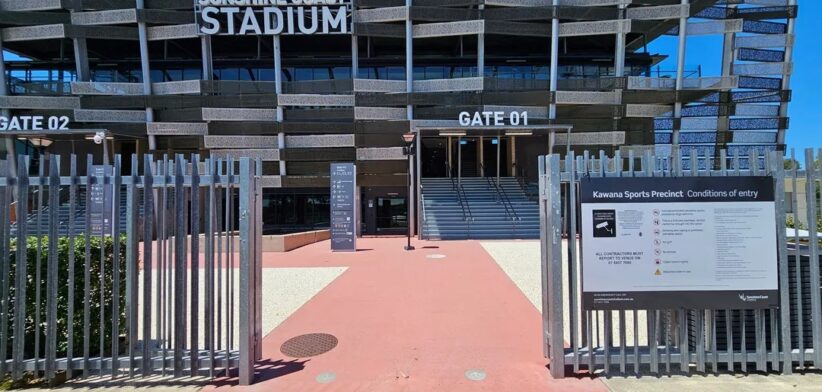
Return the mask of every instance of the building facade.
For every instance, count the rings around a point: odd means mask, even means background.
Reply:
[[[423,222],[421,185],[426,178],[517,178],[524,190],[535,177],[538,156],[552,151],[646,153],[717,154],[721,148],[740,155],[785,148],[794,23],[797,12],[796,0],[471,0],[465,1],[395,0],[257,1],[181,0],[0,0],[3,63],[0,102],[3,117],[19,123],[6,129],[5,150],[12,153],[61,154],[95,155],[102,160],[102,150],[90,135],[105,131],[105,145],[115,153],[198,154],[215,158],[247,156],[263,159],[265,193],[264,220],[267,233],[329,227],[329,163],[357,162],[364,234],[400,233]],[[714,36],[719,43],[717,53],[704,54],[721,64],[715,74],[705,75],[687,58],[689,37]],[[18,121],[29,116],[68,118],[66,126],[33,129]],[[416,155],[409,166],[401,135],[416,132]],[[648,50],[658,39],[671,42],[669,53]],[[667,58],[677,59],[673,68],[658,67]]]

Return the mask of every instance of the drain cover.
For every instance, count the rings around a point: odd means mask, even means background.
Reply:
[[[442,259],[446,258],[446,256],[442,254],[431,254],[427,256],[425,256],[429,259]]]
[[[326,372],[320,374],[315,378],[316,382],[323,384],[327,384],[333,382],[336,378],[336,374],[332,372]]]
[[[338,339],[332,335],[324,333],[313,333],[311,334],[306,334],[294,337],[283,343],[280,348],[281,353],[294,358],[303,358],[316,356],[327,352],[335,348],[338,343]]]
[[[465,372],[465,377],[470,380],[475,381],[483,381],[486,377],[486,372],[480,369],[469,369],[469,370]]]

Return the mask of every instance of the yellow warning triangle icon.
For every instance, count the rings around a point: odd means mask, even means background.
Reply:
[[[661,270],[657,269],[655,273],[656,277],[657,276],[663,275],[662,274]]]

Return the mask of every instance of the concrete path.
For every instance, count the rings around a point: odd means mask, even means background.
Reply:
[[[691,391],[707,392],[746,391],[767,391],[771,392],[790,391],[822,391],[822,374],[810,373],[803,375],[782,376],[778,375],[732,375],[708,376],[696,375],[689,377],[685,376],[659,377],[647,376],[642,378],[624,377],[600,378],[610,390],[621,392],[649,392],[672,391],[676,392]],[[540,312],[541,310],[540,250],[538,241],[489,241],[482,243],[483,248],[490,254],[509,277]],[[640,337],[641,342],[645,337]]]
[[[265,267],[347,266],[348,270],[267,336],[264,340],[263,356],[266,360],[258,375],[258,383],[248,388],[220,386],[214,390],[291,391],[441,391],[484,390],[493,391],[606,390],[600,381],[570,379],[559,381],[550,379],[541,347],[541,320],[538,312],[477,242],[416,242],[417,250],[409,253],[403,250],[403,238],[389,239],[362,239],[358,243],[361,250],[355,253],[330,254],[327,242],[311,245],[265,261]],[[280,346],[288,339],[305,333],[328,333],[337,337],[339,345],[329,352],[315,357],[300,359],[288,357],[280,352]]]
[[[618,378],[573,378],[551,380],[541,348],[539,243],[535,241],[462,241],[416,242],[417,251],[403,251],[404,238],[359,239],[359,252],[331,254],[327,240],[284,254],[264,254],[265,325],[272,330],[263,340],[263,356],[254,386],[239,387],[235,378],[221,379],[175,380],[161,377],[136,382],[92,380],[71,382],[61,389],[175,391],[432,391],[650,391],[822,391],[822,376],[718,376]],[[295,358],[282,353],[281,346],[290,338],[313,333],[333,334],[338,343],[332,350],[313,357]]]

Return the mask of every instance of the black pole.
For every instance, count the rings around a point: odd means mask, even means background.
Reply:
[[[406,155],[408,158],[408,183],[407,208],[407,244],[404,249],[407,251],[416,250],[411,244],[411,234],[410,215],[410,211],[411,205],[410,205],[412,189],[411,166],[411,145],[412,144],[408,143],[405,150]]]

